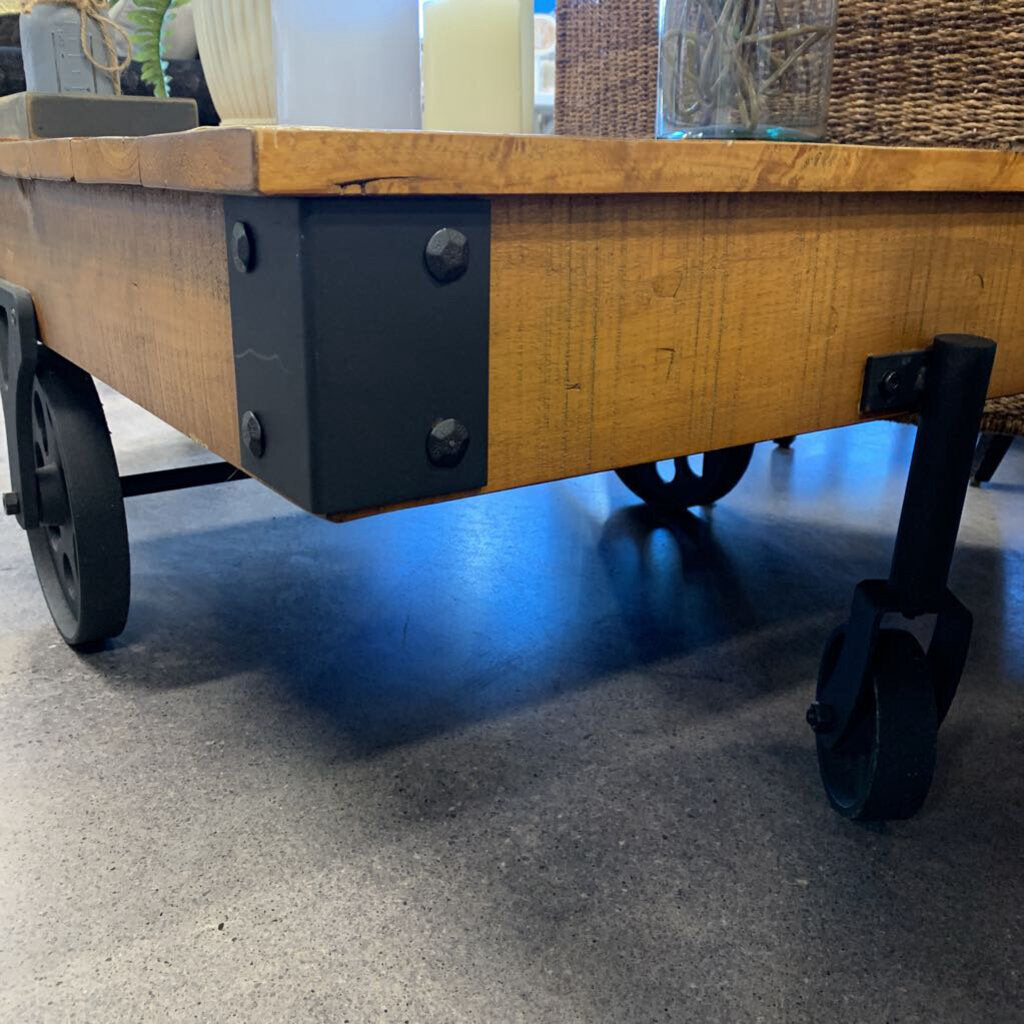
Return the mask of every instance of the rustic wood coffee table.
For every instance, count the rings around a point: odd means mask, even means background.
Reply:
[[[922,418],[890,578],[858,585],[849,621],[826,645],[816,699],[809,710],[828,798],[847,817],[908,817],[922,804],[932,775],[938,727],[950,706],[966,658],[972,618],[946,586],[984,398],[1024,391],[1024,154],[747,143],[626,141],[285,129],[217,129],[143,139],[56,140],[0,143],[0,368],[13,483],[3,506],[26,529],[46,599],[61,634],[75,647],[94,645],[124,629],[131,585],[123,497],[251,475],[312,513],[335,520],[617,468],[640,496],[671,508],[717,497],[740,477],[752,442],[916,410]],[[92,374],[216,453],[223,463],[120,479]],[[881,627],[890,615],[936,617],[927,651],[905,630]],[[688,473],[682,455],[712,451],[703,479]],[[651,464],[676,457],[678,479],[666,484]]]

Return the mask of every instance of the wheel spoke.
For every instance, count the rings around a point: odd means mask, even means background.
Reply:
[[[57,542],[53,547],[54,568],[63,593],[72,609],[77,609],[79,594],[79,573],[74,531],[68,526],[62,526],[57,529]]]
[[[754,445],[743,446],[672,460],[672,474],[666,472],[666,462],[639,465],[618,470],[618,475],[630,490],[644,501],[661,508],[679,511],[701,505],[713,504],[730,492],[739,482],[748,467]]]
[[[37,389],[33,396],[33,431],[34,437],[45,458],[49,453],[49,437],[42,399],[39,391]]]

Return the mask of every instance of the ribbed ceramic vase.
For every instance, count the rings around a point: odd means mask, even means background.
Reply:
[[[271,0],[192,0],[200,56],[210,92],[223,125],[277,124],[276,82],[271,11]]]

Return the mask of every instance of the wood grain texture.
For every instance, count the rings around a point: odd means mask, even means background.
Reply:
[[[31,177],[45,180],[69,181],[74,179],[73,166],[71,162],[71,141],[66,139],[55,139],[51,140],[40,140],[31,144],[29,151],[29,158],[33,173]]]
[[[256,192],[255,142],[252,130],[243,128],[198,129],[183,135],[158,135],[139,140],[139,161],[142,184],[148,187],[234,193]]]
[[[492,205],[492,255],[489,485],[492,491],[778,436],[855,423],[867,355],[926,345],[937,332],[964,332],[992,336],[1000,343],[992,395],[1024,392],[1024,199],[1014,195],[793,194],[498,198]],[[214,195],[133,188],[0,180],[0,275],[28,287],[35,295],[44,342],[237,465],[239,448],[222,202]]]
[[[71,140],[65,139],[31,141],[9,141],[0,143],[0,176],[31,179],[60,180],[67,181],[73,178],[71,159]]]
[[[263,128],[256,131],[259,192],[269,195],[381,195],[440,194],[508,195],[640,194],[734,192],[1024,191],[1024,153],[957,150],[927,150],[783,143],[590,139],[547,136],[506,136],[409,132],[341,132],[328,130]]]
[[[856,422],[866,357],[926,345],[939,332],[990,335],[1000,343],[992,394],[1024,392],[1024,201],[1014,196],[713,195],[652,198],[507,199],[493,203],[489,489],[499,489]]]
[[[228,460],[238,463],[239,445],[222,201],[219,197],[105,186],[86,189],[78,185],[0,179],[0,276],[29,289],[35,301],[41,336],[47,345]]]
[[[226,128],[134,139],[74,139],[71,163],[63,176],[84,182],[130,184],[169,189],[277,195],[564,195],[801,192],[1024,192],[1024,152],[912,149],[779,143],[589,139],[540,136],[502,136],[416,132],[359,132],[295,128]],[[0,142],[0,174],[26,178],[53,175],[39,174],[31,155],[37,143]]]
[[[70,141],[73,180],[82,183],[120,183],[138,185],[142,183],[139,162],[139,149],[138,140],[133,138],[111,137],[112,138],[74,139]]]
[[[202,192],[250,193],[256,190],[253,134],[249,129],[202,129],[187,133],[136,138],[125,137],[0,141],[0,176],[20,178],[74,181],[85,184],[117,184]]]

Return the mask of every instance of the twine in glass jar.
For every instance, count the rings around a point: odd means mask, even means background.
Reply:
[[[697,13],[692,24],[664,33],[662,58],[671,83],[669,91],[675,102],[675,117],[698,124],[712,122],[724,107],[733,107],[742,126],[754,134],[785,76],[793,72],[818,44],[829,42],[836,32],[832,22],[787,24],[781,0],[687,0]],[[771,21],[771,30],[759,29],[759,22]]]

